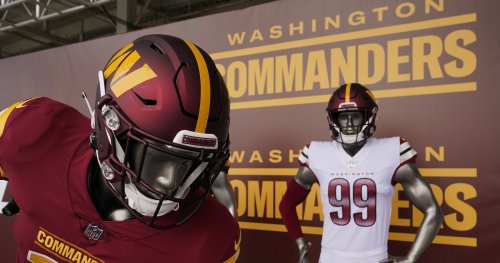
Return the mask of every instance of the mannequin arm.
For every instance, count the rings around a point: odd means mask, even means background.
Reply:
[[[420,226],[413,244],[406,257],[400,258],[393,258],[388,261],[380,261],[383,262],[397,262],[412,263],[417,262],[418,258],[422,255],[425,250],[432,242],[438,231],[443,219],[443,214],[434,196],[430,187],[420,174],[414,163],[408,163],[398,169],[395,176],[395,181],[399,183],[403,186],[405,192],[409,199],[425,216]]]

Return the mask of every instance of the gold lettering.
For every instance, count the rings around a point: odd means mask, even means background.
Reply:
[[[311,30],[312,32],[316,32],[317,28],[317,21],[316,19],[312,19],[311,24]]]
[[[272,94],[274,90],[274,73],[273,69],[274,63],[274,57],[264,58],[262,61],[262,70],[259,59],[250,60],[248,68],[249,72],[248,73],[249,78],[248,81],[248,95],[253,97],[256,93],[256,89],[258,95],[262,95],[266,92],[265,88],[267,87],[267,94]]]
[[[274,210],[273,205],[273,181],[262,181],[262,188],[259,187],[259,181],[248,181],[248,211],[247,215],[250,217],[255,217],[255,210],[257,210],[257,217],[264,217],[264,213],[270,218],[272,218]]]
[[[60,254],[64,257],[69,259],[73,257],[75,251],[73,247],[72,249],[71,247],[66,245],[64,248],[63,252]]]
[[[400,18],[406,18],[412,16],[415,12],[415,6],[414,4],[410,2],[405,2],[407,3],[402,3],[396,7],[396,15]],[[403,9],[407,9],[407,11],[403,13]]]
[[[362,83],[365,85],[377,83],[383,79],[385,71],[385,52],[382,46],[378,44],[363,44],[358,46],[358,82]],[[372,68],[372,73],[370,76],[370,65]],[[370,57],[372,57],[374,61],[370,61]],[[354,82],[346,80],[347,83]],[[354,75],[355,73],[351,73]]]
[[[347,57],[345,56],[341,48],[335,48],[331,49],[331,61],[330,59],[331,67],[331,86],[336,87],[340,86],[340,76],[342,76],[344,82],[348,83],[355,82],[356,78],[356,46],[347,46]]]
[[[254,150],[250,158],[249,163],[252,163],[256,161],[260,163],[263,163],[263,160],[261,155],[259,151],[258,150]]]
[[[263,36],[259,29],[255,29],[251,36],[250,41],[252,43],[257,40],[262,41],[264,40]]]
[[[383,22],[383,13],[389,9],[388,5],[383,7],[375,8],[372,10],[374,13],[377,13],[377,21],[381,22],[382,20]]]
[[[51,251],[55,251],[58,254],[62,254],[63,250],[66,245],[65,243],[58,241],[60,240],[55,240],[54,244],[51,249],[53,250]]]
[[[436,1],[430,0],[426,0],[425,3],[425,13],[428,14],[430,13],[431,6],[434,10],[441,12],[444,11],[444,0],[437,0],[440,2],[438,3],[434,2]]]
[[[304,22],[302,21],[301,20],[297,26],[296,26],[292,23],[289,24],[289,35],[292,36],[294,35],[294,31],[298,31],[301,36],[304,32]]]
[[[443,46],[441,38],[434,36],[424,36],[422,37],[416,37],[412,39],[413,72],[413,80],[423,80],[425,72],[425,65],[427,65],[428,71],[432,79],[439,78],[443,78],[443,73],[439,62],[439,58],[442,54],[443,50]],[[428,47],[429,53],[425,54],[426,47]]]
[[[37,236],[37,241],[42,244],[45,242],[46,233],[44,231],[40,230],[39,229]]]
[[[400,73],[399,65],[409,62],[409,55],[400,55],[400,48],[409,46],[410,42],[409,39],[400,39],[396,40],[388,41],[387,62],[388,66],[387,73],[387,78],[389,83],[395,82],[410,81],[410,74],[406,73],[407,74]]]
[[[282,162],[283,158],[282,157],[282,151],[280,150],[274,149],[276,150],[271,150],[269,154],[269,162],[272,163],[278,163]]]
[[[276,25],[277,26],[272,26],[269,31],[270,32],[269,37],[272,39],[277,39],[281,37],[282,37],[283,33],[282,28],[282,26]]]
[[[328,74],[325,56],[325,50],[320,50],[316,51],[309,51],[305,77],[304,90],[312,90],[315,83],[319,83],[321,89],[330,88],[329,83]]]
[[[246,211],[247,197],[247,191],[245,183],[241,180],[231,180],[230,183],[236,196],[237,204],[237,214],[238,216],[242,216],[244,215]]]
[[[353,26],[355,26],[365,24],[366,20],[365,13],[361,11],[356,11],[352,13],[351,13],[348,18],[348,23]]]
[[[477,193],[475,188],[472,185],[463,183],[454,183],[446,188],[445,193],[445,199],[447,204],[450,208],[455,209],[456,213],[449,214],[444,217],[444,221],[447,226],[456,231],[467,231],[472,229],[476,226],[477,222],[477,213],[474,207],[464,201],[477,197]],[[461,195],[464,198],[460,198]],[[457,215],[461,213],[461,216]]]
[[[81,257],[82,255],[80,251],[77,251],[74,256],[73,256],[71,260],[74,262],[80,263]]]
[[[431,161],[431,156],[435,158],[437,161],[442,162],[445,160],[444,151],[445,150],[444,146],[439,146],[439,153],[435,151],[432,147],[425,147],[425,161],[427,162]]]
[[[245,155],[245,151],[244,150],[242,151],[232,151],[229,158],[230,163],[242,163]]]
[[[226,82],[229,94],[231,98],[239,98],[246,94],[247,88],[247,67],[243,62],[239,61],[235,61],[230,64],[227,70],[227,77]]]
[[[231,46],[234,46],[236,44],[242,44],[245,38],[245,33],[247,32],[244,32],[240,33],[236,33],[232,35],[231,34],[227,34],[227,37],[229,42]]]
[[[477,59],[475,53],[459,45],[460,41],[464,47],[476,42],[476,36],[474,32],[470,30],[458,30],[451,33],[446,37],[445,42],[445,49],[448,54],[458,59],[445,64],[444,67],[445,70],[448,75],[455,78],[464,77],[469,75],[475,71],[477,64]],[[462,65],[460,67],[458,61],[460,59]]]
[[[325,31],[327,31],[332,27],[337,29],[340,28],[340,15],[336,15],[335,18],[336,19],[333,19],[330,17],[329,16],[325,17],[324,22],[324,27]]]
[[[44,244],[47,248],[51,248],[52,244],[53,246],[54,238],[51,236],[47,236],[45,240]]]
[[[80,262],[81,263],[92,263],[93,260],[91,260],[93,259],[85,255],[83,255],[83,257]]]
[[[303,57],[302,53],[295,53],[290,55],[290,64],[288,64],[287,55],[277,56],[276,59],[276,93],[281,93],[284,87],[286,92],[291,92],[294,86],[296,91],[300,91],[303,90]]]

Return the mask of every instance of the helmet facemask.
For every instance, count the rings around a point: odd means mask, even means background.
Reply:
[[[327,112],[327,117],[332,135],[335,139],[337,141],[343,144],[352,144],[360,142],[368,138],[375,130],[374,122],[375,118],[375,114],[370,114],[369,109],[351,108],[344,108],[337,110]]]
[[[105,140],[109,143],[110,153],[108,159],[98,155],[101,151],[97,150],[100,167],[111,191],[138,219],[151,226],[158,228],[170,228],[174,225],[160,225],[155,223],[157,217],[164,215],[182,208],[187,207],[186,217],[175,225],[177,225],[186,221],[202,203],[211,185],[229,157],[228,144],[218,147],[218,141],[216,135],[204,134],[198,134],[187,131],[180,131],[173,142],[162,140],[130,124],[113,102],[110,96],[106,95],[101,98],[102,110],[96,110],[97,126],[104,126],[105,138],[98,137],[98,144]],[[150,166],[156,164],[156,168]],[[196,143],[198,147],[193,147]]]
[[[348,83],[338,88],[332,95],[326,108],[327,118],[330,129],[330,133],[332,138],[342,144],[354,144],[362,142],[372,136],[376,128],[375,123],[378,107],[373,94],[365,87],[357,83]]]

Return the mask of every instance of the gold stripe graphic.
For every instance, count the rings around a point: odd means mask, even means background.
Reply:
[[[113,85],[112,83],[111,89],[117,98],[122,95],[122,94],[140,84],[150,79],[157,77],[154,71],[145,63],[142,67],[136,70],[122,78],[117,81]]]
[[[195,132],[205,133],[206,128],[208,120],[210,107],[210,81],[207,64],[201,53],[195,45],[189,41],[184,40],[189,47],[193,53],[196,59],[199,71],[200,77],[200,85],[201,89],[200,94],[200,106],[199,110],[197,123],[196,125]]]
[[[129,72],[130,70],[141,57],[137,51],[134,51],[131,53],[124,54],[124,59],[119,59],[116,61],[121,62],[118,68],[117,68],[115,73],[111,81],[111,86],[123,76]]]
[[[137,62],[141,57],[135,49],[134,51],[129,51],[122,54],[112,62],[110,64],[105,70],[104,75],[106,79],[114,72],[115,72],[110,85],[112,90],[116,97],[120,97],[122,94],[140,84],[150,79],[157,77],[156,73],[150,68],[148,64],[145,64],[140,68],[128,74],[130,70]],[[124,48],[115,56],[119,55],[123,51],[128,50]]]
[[[107,78],[113,73],[120,64],[132,51],[130,51],[123,54],[122,54],[116,59],[109,63],[106,67],[104,71],[104,77]]]
[[[132,47],[133,47],[134,44],[132,43],[130,43],[126,45],[111,58],[109,62],[106,66],[107,67],[112,63],[119,57],[127,51]]]
[[[473,237],[442,236],[438,234],[433,241],[434,244],[439,244],[460,246],[473,247],[477,247],[477,238]],[[253,230],[269,231],[276,232],[287,232],[286,227],[281,224],[260,223],[250,222],[241,222],[240,220],[239,224],[242,229]],[[415,234],[409,233],[405,233],[389,232],[389,240],[396,241],[400,241],[413,242],[415,238]],[[302,230],[304,234],[322,235],[323,230],[322,227],[302,226]]]
[[[456,178],[477,178],[477,168],[419,168],[420,173],[425,177],[433,177]],[[297,172],[298,168],[230,168],[229,175],[234,176],[295,176]]]
[[[378,98],[404,97],[411,96],[442,94],[464,92],[472,92],[477,90],[477,82],[466,82],[464,83],[457,83],[438,85],[433,85],[417,87],[377,90],[373,91],[373,95]],[[331,95],[332,94],[326,95],[319,95],[285,98],[275,99],[259,100],[240,102],[231,102],[231,110],[246,109],[294,105],[298,105],[320,103],[327,103]]]
[[[296,48],[307,47],[353,40],[394,34],[411,32],[416,31],[469,23],[476,22],[477,18],[476,13],[471,13],[460,15],[423,21],[383,27],[344,33],[311,38],[261,46],[257,47],[240,49],[236,50],[220,52],[210,54],[213,60],[231,58],[284,50]]]
[[[345,103],[350,103],[351,83],[348,83],[346,87],[345,96],[344,94],[345,99]]]

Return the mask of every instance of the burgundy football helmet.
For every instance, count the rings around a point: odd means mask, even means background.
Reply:
[[[340,143],[349,144],[360,142],[370,137],[376,130],[375,121],[378,108],[375,98],[370,90],[358,83],[349,83],[341,86],[333,93],[329,101],[326,109],[328,121],[332,137]],[[358,113],[362,116],[360,123],[353,123],[355,132],[347,132],[340,127],[339,122],[339,117],[345,112]]]
[[[229,156],[229,99],[226,86],[213,61],[205,51],[188,41],[176,37],[164,35],[148,35],[137,39],[120,50],[110,59],[103,71],[99,72],[99,86],[93,119],[96,153],[102,173],[107,180],[110,189],[130,212],[147,225],[158,228],[169,228],[172,224],[162,225],[159,217],[173,211],[184,211],[185,216],[174,216],[179,219],[175,224],[185,222],[201,205],[207,192]]]

